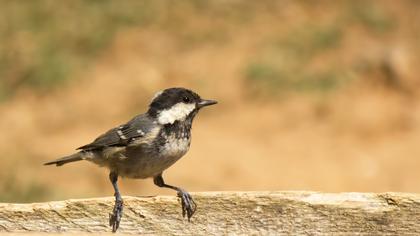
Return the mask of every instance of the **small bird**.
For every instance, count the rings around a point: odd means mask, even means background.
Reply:
[[[214,100],[201,99],[197,93],[185,88],[169,88],[157,93],[150,104],[147,112],[136,116],[126,123],[113,128],[96,138],[92,143],[79,147],[76,153],[44,164],[60,166],[74,161],[86,160],[109,169],[109,177],[114,189],[115,202],[113,210],[109,217],[109,223],[114,233],[119,227],[123,211],[123,201],[117,184],[118,176],[138,179],[153,178],[154,184],[160,187],[174,189],[181,201],[182,213],[183,217],[187,216],[188,220],[192,217],[196,210],[196,204],[190,194],[181,188],[166,184],[162,176],[163,171],[169,167],[186,154],[189,149],[191,141],[191,129],[193,120],[200,109],[206,106],[217,104]]]

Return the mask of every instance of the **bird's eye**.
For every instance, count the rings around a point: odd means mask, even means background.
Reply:
[[[185,96],[184,95],[183,100],[186,104],[187,103],[191,102],[191,99],[189,97]]]

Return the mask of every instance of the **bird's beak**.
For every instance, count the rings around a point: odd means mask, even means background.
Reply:
[[[197,108],[201,108],[203,107],[212,105],[217,104],[217,101],[213,100],[207,100],[203,99],[199,102],[198,102],[197,106],[199,107]]]

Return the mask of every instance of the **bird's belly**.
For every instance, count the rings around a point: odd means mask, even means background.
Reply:
[[[127,165],[120,165],[117,170],[120,176],[125,176],[131,178],[146,178],[153,177],[161,173],[166,169],[172,165],[183,156],[185,155],[188,150],[191,142],[187,139],[181,139],[174,142],[167,142],[161,147],[159,151],[146,152],[141,155],[135,156],[130,156],[127,161],[128,161]]]

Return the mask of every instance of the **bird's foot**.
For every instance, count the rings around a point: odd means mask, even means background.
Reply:
[[[178,191],[178,196],[181,200],[182,212],[183,217],[187,216],[188,220],[189,222],[190,220],[190,219],[193,215],[195,212],[197,208],[197,206],[193,199],[189,193],[181,189],[181,190]]]
[[[115,203],[112,213],[109,214],[109,224],[112,228],[112,232],[116,232],[119,227],[123,211],[123,201],[121,200],[116,200]]]

